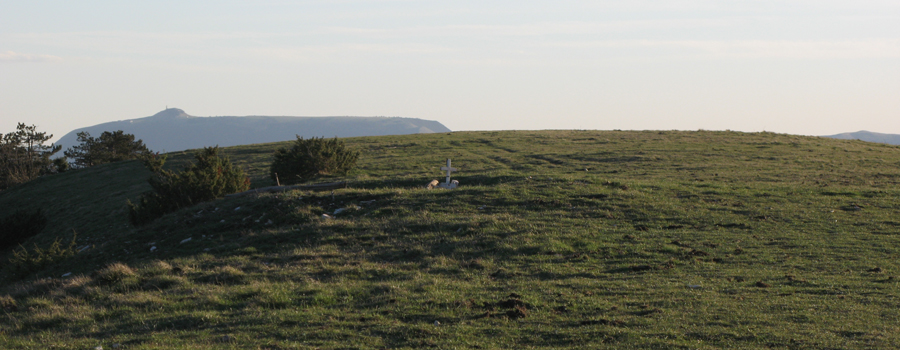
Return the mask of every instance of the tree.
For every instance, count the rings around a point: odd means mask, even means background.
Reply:
[[[218,198],[227,194],[245,191],[250,188],[250,180],[246,177],[241,169],[233,165],[227,157],[219,157],[219,147],[208,147],[195,154],[196,162],[187,165],[182,172],[178,173],[161,169],[165,161],[165,156],[146,155],[141,157],[145,165],[155,173],[148,181],[153,191],[145,192],[137,203],[127,202],[129,210],[129,219],[133,225],[142,225],[175,210]]]
[[[102,164],[138,158],[142,155],[150,152],[140,139],[135,142],[135,136],[131,134],[126,134],[121,130],[112,132],[104,131],[99,138],[91,137],[88,132],[79,132],[77,135],[80,144],[69,149],[64,152],[66,156],[73,159],[75,168],[84,168]]]
[[[18,123],[16,131],[0,136],[0,190],[5,189],[11,186],[29,181],[42,175],[58,171],[50,157],[61,149],[62,146],[44,145],[45,142],[51,139],[54,135],[48,135],[44,132],[37,132],[36,125],[28,126],[23,123]]]
[[[274,155],[274,160],[270,168],[270,175],[273,180],[290,184],[299,182],[323,175],[338,175],[345,174],[354,167],[359,156],[359,152],[347,148],[343,141],[336,139],[313,138],[307,139],[298,136],[291,149],[283,148],[278,149]]]

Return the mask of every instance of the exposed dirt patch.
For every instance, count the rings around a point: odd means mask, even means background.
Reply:
[[[533,307],[520,299],[523,297],[516,293],[510,293],[506,298],[495,303],[483,302],[482,307],[488,311],[474,318],[480,318],[503,317],[513,319],[524,318],[528,316],[528,309]]]
[[[596,319],[598,320],[585,320],[580,322],[580,325],[584,326],[587,325],[604,325],[621,326],[625,324],[625,322],[618,320],[600,319]]]

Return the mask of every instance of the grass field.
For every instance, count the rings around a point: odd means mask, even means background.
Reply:
[[[297,191],[222,199],[182,210],[137,229],[128,224],[124,203],[147,190],[148,173],[137,161],[117,163],[51,176],[0,193],[0,217],[20,208],[46,208],[51,224],[25,246],[46,246],[59,236],[88,248],[71,258],[20,280],[4,273],[0,293],[0,348],[131,349],[189,348],[193,349],[518,348],[715,349],[719,348],[832,349],[900,348],[900,217],[900,146],[767,133],[650,131],[505,131],[352,138],[345,142],[362,152],[357,169],[347,176],[320,181],[348,180],[351,188],[319,193]],[[273,185],[267,173],[272,152],[283,143],[230,147],[224,151],[250,175],[254,187]],[[432,179],[443,179],[445,158],[452,158],[461,186],[455,190],[428,190],[423,187]],[[169,167],[179,167],[191,154],[172,154]],[[343,208],[332,220],[321,217]]]

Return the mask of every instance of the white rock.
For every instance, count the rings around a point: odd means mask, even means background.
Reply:
[[[152,246],[150,249],[151,252],[155,251],[157,248],[156,246]]]
[[[267,225],[272,225],[273,223],[273,221],[272,220],[268,220],[266,224]]]
[[[182,244],[188,242],[192,240],[192,238],[188,237],[190,238],[187,238],[181,241],[180,244]]]
[[[237,207],[233,210],[237,211],[241,209],[240,205],[239,207]]]
[[[322,214],[322,217],[325,219],[332,219],[333,217],[327,214]]]
[[[336,215],[345,211],[347,210],[344,208],[339,208],[334,211],[333,215]]]
[[[225,223],[225,220],[224,219],[219,222],[221,223]]]
[[[66,278],[65,277],[71,276],[73,274],[70,272],[64,274],[60,277]]]
[[[436,326],[440,326],[442,324],[438,321],[434,321],[434,325]]]

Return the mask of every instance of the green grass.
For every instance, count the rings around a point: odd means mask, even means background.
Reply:
[[[375,348],[699,348],[900,348],[898,273],[900,150],[897,146],[767,133],[647,131],[509,131],[414,135],[345,139],[362,153],[357,169],[345,178],[352,187],[333,192],[292,192],[222,199],[172,213],[142,228],[129,227],[123,203],[149,188],[144,181],[149,174],[138,162],[121,162],[49,177],[0,193],[0,216],[22,207],[43,207],[51,217],[47,230],[25,244],[43,246],[77,231],[79,246],[91,246],[74,257],[19,281],[6,276],[0,287],[0,348],[110,348],[117,343],[127,349],[186,348],[212,349]],[[267,174],[272,152],[287,142],[226,148],[226,153],[249,173],[255,187],[273,185]],[[440,167],[451,157],[462,187],[452,191],[423,189],[431,179],[444,179]],[[170,168],[190,159],[191,154],[171,155]],[[321,217],[339,208],[348,209],[331,220]]]

